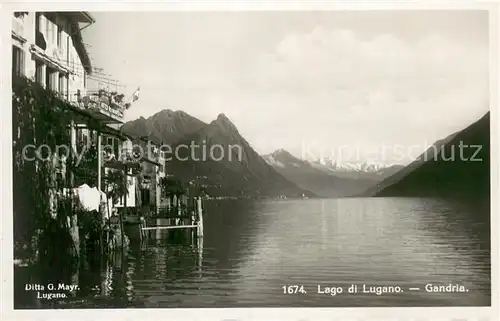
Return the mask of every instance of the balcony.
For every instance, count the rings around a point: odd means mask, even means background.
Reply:
[[[71,72],[67,65],[60,57],[60,53],[57,49],[49,48],[50,50],[43,49],[43,48],[33,43],[30,47],[30,52],[37,60],[41,61],[48,66],[58,71],[66,74],[70,74]]]
[[[85,96],[78,99],[78,105],[82,108],[92,113],[96,118],[104,123],[123,123],[124,113],[128,105],[122,102],[122,97],[118,95],[101,90],[97,92],[90,92]]]

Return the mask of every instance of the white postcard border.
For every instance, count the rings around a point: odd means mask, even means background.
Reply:
[[[123,320],[139,319],[156,320],[338,320],[407,320],[423,321],[446,320],[475,320],[494,321],[499,320],[499,228],[499,149],[500,111],[498,107],[499,75],[500,74],[499,55],[500,32],[499,28],[500,12],[499,8],[500,0],[466,1],[444,1],[440,0],[420,1],[401,0],[397,1],[354,0],[350,1],[214,1],[151,1],[147,2],[131,1],[107,1],[103,2],[95,0],[86,2],[54,0],[50,1],[18,1],[0,3],[0,55],[0,104],[2,125],[0,126],[2,151],[1,171],[2,183],[0,187],[2,210],[0,264],[0,274],[1,320],[75,320],[116,319]],[[414,308],[269,308],[197,309],[97,309],[39,310],[13,310],[13,265],[12,174],[11,161],[12,157],[11,88],[10,70],[11,66],[11,11],[42,11],[83,10],[88,11],[106,11],[213,10],[369,10],[400,9],[412,10],[419,9],[469,9],[490,10],[490,45],[491,145],[491,188],[492,212],[491,223],[492,307]]]

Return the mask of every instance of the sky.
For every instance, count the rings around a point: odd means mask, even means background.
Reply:
[[[407,163],[434,142],[464,128],[486,113],[489,109],[488,68],[488,13],[484,11],[349,11],[309,12],[93,12],[96,23],[82,32],[95,68],[99,68],[123,85],[117,89],[129,96],[140,86],[140,97],[125,114],[126,121],[149,116],[164,109],[182,110],[205,122],[211,122],[222,112],[235,124],[241,134],[259,153],[264,154],[283,148],[299,157],[314,158],[327,157],[344,153],[343,159],[381,163]],[[412,148],[396,156],[395,146]]]

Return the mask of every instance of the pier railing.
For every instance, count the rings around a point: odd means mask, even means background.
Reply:
[[[193,229],[193,235],[198,238],[203,237],[203,208],[201,198],[194,198],[191,205],[179,207],[163,205],[157,208],[153,211],[149,211],[146,215],[134,215],[126,216],[126,221],[128,224],[137,225],[141,233],[139,233],[140,238],[146,237],[148,231],[168,230],[189,229]],[[159,219],[165,220],[167,222],[159,223]]]

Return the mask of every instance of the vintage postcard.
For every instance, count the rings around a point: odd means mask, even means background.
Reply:
[[[322,4],[235,3],[133,4],[10,3],[2,7],[2,39],[3,173],[3,220],[2,261],[3,303],[8,319],[58,318],[93,317],[200,319],[405,320],[497,320],[498,296],[498,3],[458,2],[428,7]]]

